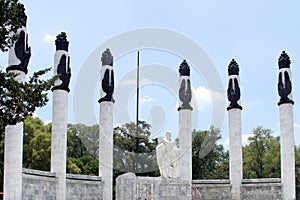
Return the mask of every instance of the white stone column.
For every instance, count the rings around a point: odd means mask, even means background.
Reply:
[[[114,99],[113,101],[114,82],[113,61],[113,57],[109,49],[107,49],[103,52],[101,60],[102,61],[101,74],[101,86],[100,97],[101,97],[99,101],[100,105],[100,116],[99,139],[99,174],[104,182],[104,186],[103,193],[104,200],[111,200],[113,192],[113,107]]]
[[[294,129],[293,110],[292,89],[290,62],[289,56],[283,51],[278,61],[279,67],[278,91],[280,98],[278,105],[279,105],[280,121],[280,136],[281,158],[281,177],[283,197],[284,200],[295,200],[296,198],[295,168],[295,155],[294,148],[295,144],[294,139]]]
[[[4,154],[4,199],[22,199],[22,169],[23,147],[23,121],[14,125],[9,125],[5,127],[5,136],[4,147],[5,145]],[[7,71],[16,74],[15,80],[21,82],[25,82],[25,75],[27,72],[28,63],[31,55],[30,49],[28,46],[28,39],[27,31],[25,26],[21,27],[23,28],[18,29],[17,33],[19,36],[19,38],[9,50],[9,55]],[[18,45],[15,44],[18,42]]]
[[[294,200],[296,195],[295,194],[295,163],[294,140],[294,132],[293,109],[293,105],[291,104],[283,104],[279,106],[280,116],[280,133],[281,155],[281,177],[283,188],[283,199],[292,200]]]
[[[69,90],[68,85],[71,76],[70,71],[69,65],[68,42],[66,39],[66,33],[62,33],[57,36],[56,43],[56,50],[54,58],[54,75],[61,74],[59,78],[55,83],[52,89],[53,93],[52,122],[51,154],[51,172],[55,172],[57,177],[56,194],[56,200],[66,200],[66,166],[67,144],[67,130],[68,108],[68,94]]]
[[[53,95],[52,121],[51,156],[51,172],[55,172],[58,180],[57,187],[57,193],[56,195],[57,199],[66,199],[66,157],[67,135],[67,124],[68,96],[68,92],[63,90],[53,90]]]
[[[240,199],[240,187],[243,174],[242,171],[242,143],[241,122],[241,110],[236,108],[228,111],[229,125],[229,147],[230,165],[229,170],[230,168],[230,178],[232,186],[232,199],[236,200]]]
[[[229,151],[230,163],[229,167],[230,171],[229,172],[231,184],[231,199],[236,200],[240,200],[240,190],[241,182],[243,177],[242,162],[242,141],[241,118],[241,112],[242,108],[240,105],[240,90],[239,83],[240,85],[239,76],[239,67],[235,60],[232,60],[229,65],[228,68],[229,81],[227,93],[228,99],[230,103],[227,109],[228,110],[229,126]]]
[[[184,110],[180,110],[179,113],[179,148],[181,149],[182,153],[181,159],[180,176],[183,179],[187,180],[192,181],[192,123],[191,110],[186,109]]]
[[[113,118],[113,102],[104,101],[100,103],[100,119],[99,142],[99,176],[101,176],[103,181],[104,181],[104,188],[103,192],[104,196],[104,200],[108,199],[106,200],[112,199],[113,173]]]
[[[9,125],[5,127],[5,142],[4,163],[4,199],[22,199],[22,173],[23,139],[23,122],[13,125]]]
[[[190,75],[190,68],[187,62],[185,60],[180,64],[179,71],[179,103],[180,105],[178,109],[179,113],[179,147],[181,150],[182,154],[180,158],[181,159],[180,172],[180,177],[183,179],[188,180],[191,184],[192,180],[192,118],[191,116],[192,108],[190,104],[192,96],[191,90]]]

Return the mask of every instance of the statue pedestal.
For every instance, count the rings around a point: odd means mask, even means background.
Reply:
[[[171,179],[159,177],[136,177],[134,173],[127,173],[117,177],[117,185],[116,194],[117,200],[128,200],[145,199],[158,200],[162,199],[167,200],[192,200],[191,185],[189,180],[175,179]]]

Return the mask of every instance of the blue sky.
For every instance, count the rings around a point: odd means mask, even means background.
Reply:
[[[169,1],[164,0],[140,1],[91,1],[43,1],[23,0],[28,18],[28,24],[29,42],[32,49],[32,55],[29,68],[29,73],[45,67],[53,66],[54,44],[55,36],[62,31],[66,31],[70,42],[70,50],[72,73],[69,98],[69,123],[78,123],[74,116],[80,109],[84,109],[85,105],[74,106],[74,89],[82,68],[89,57],[99,46],[115,36],[129,31],[151,27],[173,31],[185,36],[199,45],[210,59],[218,73],[223,86],[223,92],[214,90],[207,85],[206,76],[192,69],[198,68],[191,63],[191,78],[195,93],[198,98],[198,108],[193,111],[198,119],[193,124],[194,128],[198,130],[209,129],[212,117],[211,92],[215,92],[218,97],[226,95],[227,81],[227,67],[231,59],[235,58],[240,66],[240,73],[242,96],[242,132],[245,139],[251,131],[259,125],[273,130],[275,135],[279,135],[279,119],[277,87],[277,80],[278,72],[277,59],[283,49],[290,55],[292,63],[291,67],[293,78],[295,137],[296,144],[300,146],[300,109],[298,105],[300,101],[300,38],[300,27],[299,14],[300,2],[295,0],[289,1],[236,1],[181,1],[177,0]],[[144,78],[144,85],[141,89],[141,118],[151,123],[155,130],[153,137],[164,134],[165,130],[171,130],[175,138],[178,130],[178,114],[176,110],[176,94],[166,85],[154,83]],[[169,74],[161,75],[159,71],[160,66],[177,74],[178,66],[184,57],[157,49],[141,49],[141,74],[146,73],[160,74],[162,79],[173,80]],[[136,52],[132,51],[119,57],[115,62],[116,84],[122,85],[128,74],[134,74],[136,59]],[[135,94],[133,90],[126,101],[126,105],[122,111],[118,110],[114,113],[124,112],[129,113],[131,122],[135,120]],[[92,120],[84,123],[97,123],[99,108],[97,103],[99,84],[96,84],[92,101],[94,109]],[[46,121],[51,120],[52,101],[47,106],[37,111],[36,115]],[[228,139],[227,112],[223,111],[225,115],[224,122],[221,128],[223,143],[227,144]],[[7,67],[7,54],[0,54],[0,67]],[[116,102],[123,102],[122,95],[115,94]],[[125,84],[131,84],[134,88],[134,82],[129,80]],[[152,67],[157,70],[152,72],[146,71]],[[122,123],[119,119],[115,119],[115,124]],[[157,116],[165,120],[155,120]],[[225,98],[225,105],[229,104]],[[88,76],[85,81],[90,81]],[[98,67],[96,63],[92,67]],[[118,50],[112,49],[113,53]],[[124,45],[122,40],[120,46]]]

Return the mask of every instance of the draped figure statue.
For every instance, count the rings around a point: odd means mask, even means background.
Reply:
[[[161,176],[167,178],[177,178],[179,177],[180,167],[180,157],[181,151],[176,145],[174,139],[172,142],[171,136],[171,132],[167,131],[169,132],[166,132],[166,138],[164,139],[160,137],[158,139],[158,144],[156,148],[157,161],[159,168]]]

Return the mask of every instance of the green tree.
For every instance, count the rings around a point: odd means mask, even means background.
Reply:
[[[251,135],[248,139],[249,144],[243,147],[243,171],[244,177],[249,179],[254,178],[280,178],[280,142],[279,137],[273,137],[271,129],[265,129],[261,127],[258,127],[252,131]]]
[[[67,173],[75,174],[94,175],[98,176],[99,166],[98,162],[99,136],[99,125],[95,125],[89,126],[82,124],[69,124],[68,127],[67,153]]]
[[[159,172],[157,164],[156,157],[155,149],[157,145],[157,140],[151,140],[150,137],[151,134],[150,129],[150,125],[144,121],[140,121],[138,129],[139,130],[138,141],[138,150],[136,150],[136,135],[137,131],[136,123],[133,122],[124,124],[114,128],[113,135],[114,145],[113,160],[114,164],[113,177],[114,192],[113,195],[115,195],[116,178],[120,175],[127,172],[135,172],[139,176],[159,176]]]
[[[300,147],[296,147],[296,161],[295,159],[296,163],[296,199],[300,199]]]
[[[49,68],[35,72],[28,82],[21,83],[13,79],[14,75],[10,73],[6,73],[0,72],[0,128],[0,138],[4,132],[5,126],[9,124],[13,125],[24,120],[26,116],[32,115],[35,111],[37,107],[41,107],[45,106],[48,101],[47,91],[51,89],[57,77],[54,77],[48,80],[41,80],[40,77],[41,76],[50,70]]]
[[[7,51],[9,47],[12,43],[15,38],[13,38],[9,33],[16,32],[18,28],[22,27],[24,23],[24,19],[20,16],[20,10],[24,9],[24,5],[16,0],[0,0],[0,10],[1,16],[0,20],[1,24],[0,29],[0,50],[4,52],[5,51]]]
[[[194,130],[192,134],[193,138],[192,147],[192,176],[194,180],[201,179],[228,179],[229,175],[229,155],[228,151],[225,151],[223,145],[217,143],[218,140],[221,139],[220,130],[213,127],[211,127],[210,130],[202,131],[196,131]]]
[[[136,124],[133,122],[124,124],[115,128],[114,129],[114,159],[115,167],[120,171],[129,172],[135,172],[139,175],[145,175],[143,176],[152,175],[156,175],[158,167],[156,162],[155,149],[157,145],[157,141],[151,140],[150,137],[150,125],[144,121],[140,121],[139,126],[138,145],[138,149],[136,149]]]
[[[25,118],[24,125],[23,148],[23,167],[26,168],[49,171],[50,169],[51,147],[51,124],[45,125],[41,119],[29,116]]]
[[[58,76],[52,78],[48,80],[43,80],[39,78],[50,70],[49,68],[34,73],[28,82],[22,83],[14,80],[15,74],[11,73],[7,73],[0,71],[0,140],[4,131],[4,127],[9,124],[13,125],[24,120],[26,116],[33,114],[36,108],[44,106],[48,101],[47,92],[53,85]],[[15,39],[19,38],[20,34],[10,34],[13,33],[17,33],[17,29],[23,26],[26,26],[27,17],[25,13],[24,5],[16,0],[0,0],[0,6],[1,16],[0,21],[2,22],[0,26],[0,50],[3,52],[7,51],[12,45]],[[29,52],[24,52],[29,54],[28,61],[22,64],[26,69],[30,56],[30,49]]]
[[[49,68],[34,73],[27,82],[21,83],[15,80],[14,79],[16,75],[12,73],[7,73],[0,71],[0,149],[0,159],[1,177],[3,176],[4,148],[4,130],[6,125],[13,125],[24,120],[28,116],[32,115],[35,111],[37,107],[43,107],[48,101],[47,92],[53,85],[58,76],[52,78],[48,80],[43,80],[39,78],[51,69]],[[0,28],[0,51],[5,52],[11,47],[15,40],[19,38],[19,34],[10,34],[12,33],[16,33],[18,28],[26,25],[27,18],[25,14],[24,5],[16,0],[0,0],[1,23]],[[34,162],[27,159],[32,152],[27,151],[24,155],[25,157],[25,165],[30,166]],[[25,141],[25,150],[30,144],[32,135],[29,135]],[[49,142],[49,137],[40,133],[39,138]],[[49,154],[49,149],[44,152],[44,154]],[[35,159],[40,159],[36,153]],[[1,178],[1,186],[3,179]]]
[[[67,129],[71,132],[68,135],[68,143],[69,141],[68,150],[68,157],[75,157],[75,158],[83,156],[85,154],[89,154],[95,157],[96,158],[98,158],[99,154],[99,126],[98,124],[89,126],[88,125],[80,124],[69,124]]]
[[[41,119],[32,117],[28,115],[24,121],[23,151],[23,168],[27,168],[50,171],[51,144],[51,124],[45,125],[44,124]],[[0,169],[2,177],[3,177],[4,153],[4,136],[0,141]],[[0,181],[0,188],[2,188],[2,178]]]

